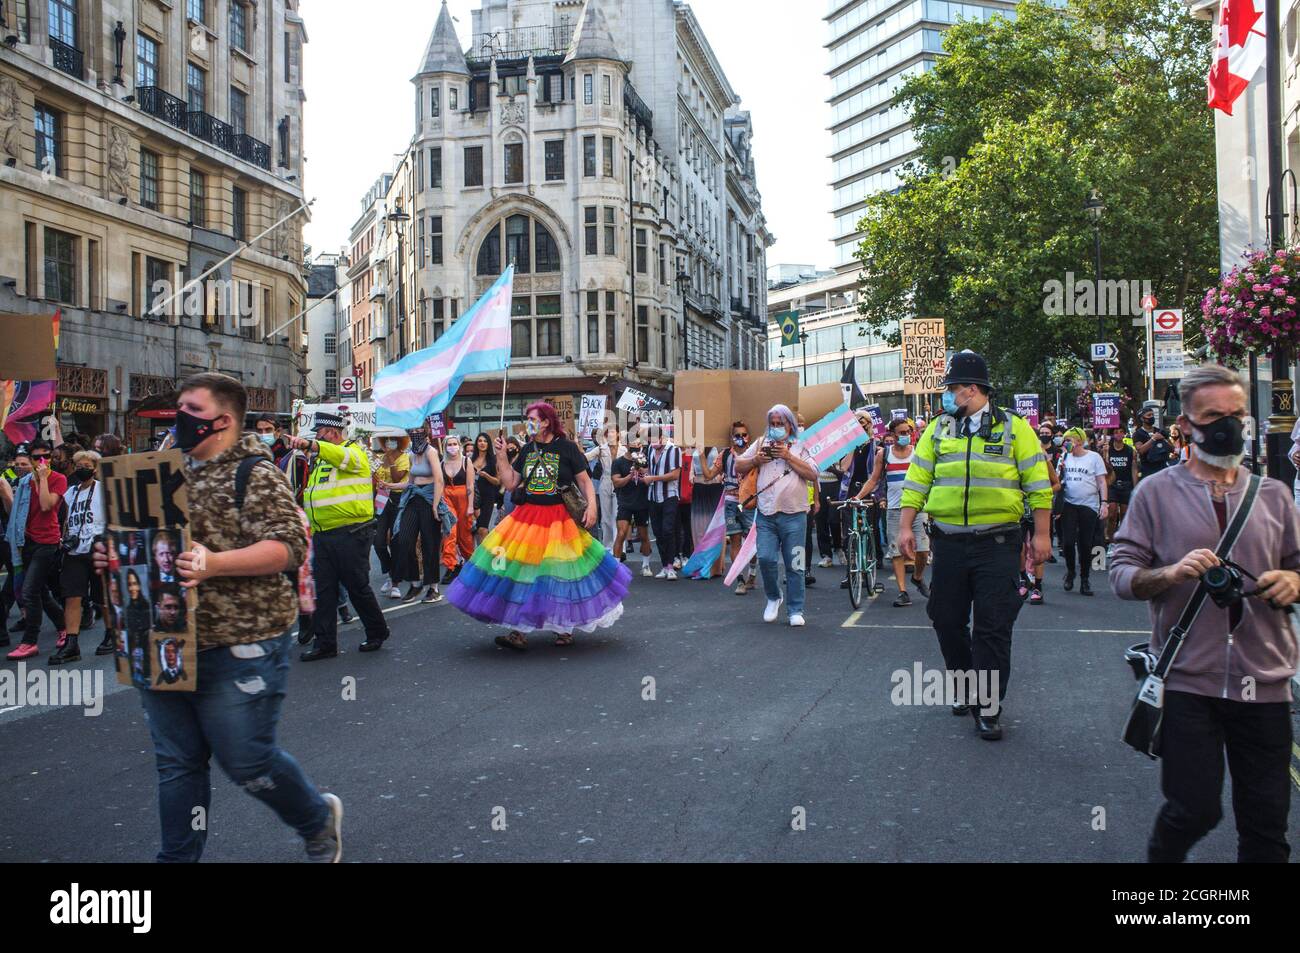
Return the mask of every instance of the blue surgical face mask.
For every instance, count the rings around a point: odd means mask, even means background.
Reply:
[[[258,439],[265,445],[269,447],[274,445],[276,438],[274,434],[264,434],[258,434]]]
[[[785,440],[787,435],[787,428],[783,426],[769,426],[767,433],[767,437],[769,441],[778,442]]]
[[[945,391],[942,395],[942,406],[946,414],[955,415],[961,411],[962,407],[957,401],[953,392],[949,391]]]
[[[905,447],[911,444],[911,435],[902,435],[897,437],[897,445]]]

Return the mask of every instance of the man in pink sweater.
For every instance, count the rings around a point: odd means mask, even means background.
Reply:
[[[1228,558],[1257,578],[1245,580],[1246,597],[1226,609],[1207,599],[1190,630],[1165,683],[1160,780],[1165,799],[1147,846],[1151,862],[1177,862],[1220,821],[1225,752],[1232,779],[1239,862],[1286,862],[1290,850],[1286,837],[1290,801],[1289,760],[1292,742],[1290,681],[1296,670],[1297,646],[1282,608],[1300,599],[1300,522],[1290,489],[1277,480],[1265,479],[1249,518]],[[1140,481],[1118,536],[1109,581],[1120,599],[1150,601],[1153,626],[1152,650],[1157,654],[1207,570],[1220,562],[1214,551],[1244,494],[1251,473],[1242,466],[1247,397],[1237,375],[1223,366],[1208,365],[1191,370],[1180,382],[1180,429],[1192,435],[1192,455],[1185,465],[1171,467]]]

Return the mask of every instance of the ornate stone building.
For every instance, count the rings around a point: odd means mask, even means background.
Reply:
[[[473,40],[466,53],[444,3],[414,82],[415,135],[393,176],[381,208],[358,223],[353,242],[377,225],[369,301],[382,300],[383,320],[371,319],[375,361],[388,363],[435,341],[513,261],[516,271],[507,419],[518,420],[530,398],[600,394],[616,399],[630,386],[668,401],[674,372],[683,368],[753,366],[763,355],[765,296],[764,251],[771,242],[755,184],[747,118],[688,5],[672,0],[487,0],[473,15]],[[496,422],[501,412],[500,376],[492,380],[466,380],[451,411],[459,426],[472,431]],[[353,249],[353,272],[368,273]]]
[[[271,229],[302,206],[302,45],[307,37],[294,0],[0,0],[0,311],[62,314],[59,409],[67,426],[118,431],[137,447],[146,446],[157,422],[135,413],[191,372],[215,368],[243,379],[258,410],[286,410],[300,382],[302,327],[289,320],[305,306],[302,237],[306,211]],[[167,297],[247,243],[252,244],[157,316],[149,313]]]

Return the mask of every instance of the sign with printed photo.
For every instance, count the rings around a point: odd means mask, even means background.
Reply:
[[[184,461],[179,450],[106,458],[100,465],[107,520],[106,544],[109,552],[108,609],[117,633],[116,668],[119,682],[150,691],[194,691],[197,679],[196,596],[193,589],[183,589],[175,560],[190,547],[187,490],[183,477]]]

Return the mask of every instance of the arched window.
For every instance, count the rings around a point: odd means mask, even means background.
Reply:
[[[478,251],[476,273],[479,277],[499,275],[507,264],[514,263],[518,274],[543,273],[556,273],[562,269],[558,245],[548,229],[539,221],[525,214],[520,213],[509,216],[504,223],[497,223],[488,233]]]

